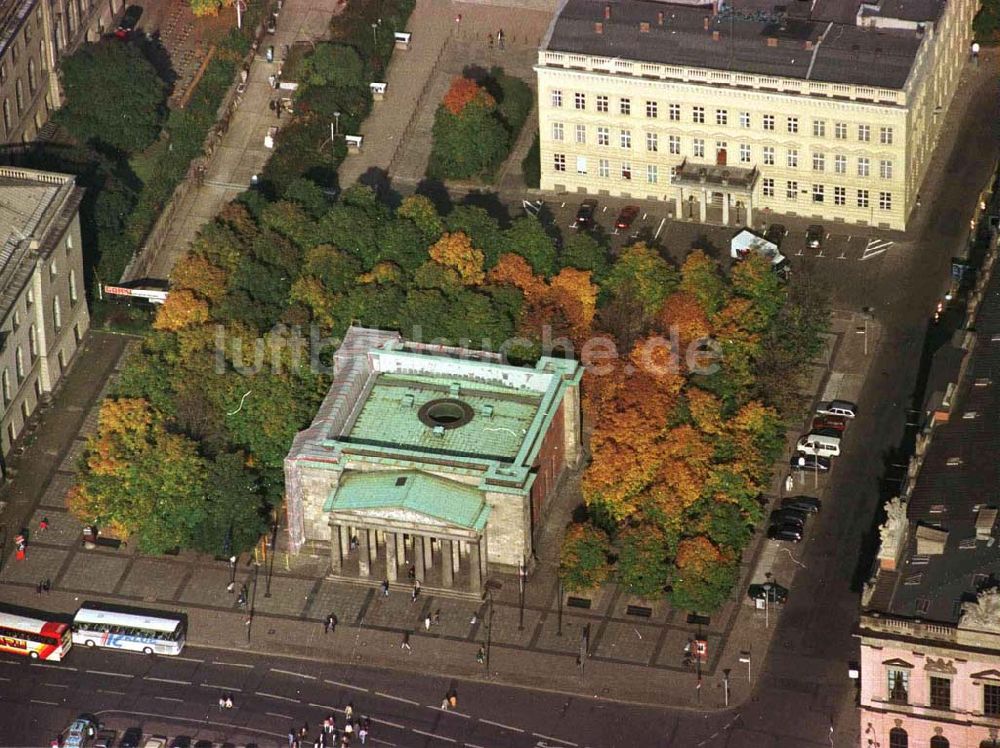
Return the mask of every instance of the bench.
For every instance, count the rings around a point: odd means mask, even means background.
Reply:
[[[586,609],[591,609],[591,600],[587,598],[582,598],[568,595],[566,603],[567,607]]]
[[[387,87],[387,83],[381,82],[370,82],[370,90],[374,101],[383,101]]]
[[[360,152],[362,148],[363,136],[359,135],[345,135],[345,141],[349,152]]]
[[[626,609],[626,614],[628,615],[646,618],[651,618],[653,610],[650,607],[634,605],[628,605]]]
[[[411,32],[394,32],[395,49],[400,50],[407,50],[410,48],[411,38]]]

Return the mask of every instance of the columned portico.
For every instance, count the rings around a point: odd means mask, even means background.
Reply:
[[[694,208],[693,203],[697,200],[699,221],[705,223],[709,221],[709,208],[721,208],[721,224],[730,225],[732,206],[737,208],[736,224],[752,226],[753,200],[754,189],[759,174],[755,168],[748,169],[725,165],[695,164],[685,160],[677,169],[671,181],[676,190],[675,199],[676,214],[679,219],[693,220]],[[714,221],[719,221],[719,213],[715,213]]]

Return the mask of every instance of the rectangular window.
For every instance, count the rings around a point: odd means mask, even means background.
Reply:
[[[751,147],[747,144],[741,144],[739,147],[739,157],[740,163],[747,163],[747,164],[751,162]]]
[[[597,144],[600,146],[608,146],[610,142],[610,131],[608,127],[597,126]]]
[[[893,127],[880,127],[880,143],[883,145],[891,145],[893,142]]]
[[[646,145],[647,151],[654,152],[658,152],[658,135],[655,133],[646,133]]]
[[[930,706],[935,709],[946,710],[950,710],[951,704],[951,679],[945,678],[930,676]]]
[[[610,174],[610,168],[608,159],[599,159],[598,166],[598,176],[602,178],[608,178]]]
[[[693,141],[693,156],[696,158],[704,158],[705,151],[705,147],[704,140],[696,137]]]
[[[786,161],[787,167],[792,168],[798,168],[798,153],[796,149],[788,149],[786,157]]]
[[[722,125],[727,125],[728,121],[728,114],[727,110],[723,109],[716,109],[716,124],[721,126]]]
[[[846,156],[842,155],[834,155],[834,169],[836,174],[846,174],[847,160]]]
[[[566,172],[566,158],[564,154],[554,154],[554,170],[557,172]]]
[[[892,179],[893,171],[893,164],[891,160],[880,160],[880,177],[883,179]]]
[[[774,197],[775,191],[775,186],[773,178],[763,178],[762,183],[762,193],[764,197]]]
[[[834,130],[834,138],[841,140],[845,140],[847,137],[847,123],[841,122],[836,122]]]
[[[630,115],[631,111],[630,98],[622,98],[620,101],[620,115]]]
[[[825,154],[821,153],[812,153],[812,170],[821,172],[825,170]]]
[[[649,164],[647,167],[647,182],[651,184],[656,184],[658,180],[658,169],[657,165],[653,164]]]
[[[669,121],[680,121],[681,115],[681,108],[679,104],[670,104],[668,108]]]
[[[564,127],[563,123],[552,123],[552,139],[556,141],[564,141]]]
[[[739,117],[740,126],[743,128],[751,128],[751,116],[749,112],[740,112]]]
[[[846,203],[846,188],[839,186],[835,186],[833,189],[834,205],[839,206],[844,206]]]
[[[763,129],[767,131],[775,131],[775,119],[774,115],[768,114],[764,114],[762,121]]]
[[[797,181],[788,181],[786,184],[786,199],[793,201],[797,200],[798,192],[798,185]]]
[[[551,93],[551,105],[554,107],[562,107],[562,90],[553,90]]]
[[[859,157],[857,167],[857,173],[859,177],[868,177],[870,174],[870,162],[868,158],[864,157]]]
[[[577,156],[577,173],[580,175],[587,175],[587,160],[585,156]]]
[[[704,124],[705,120],[705,110],[703,106],[693,106],[692,112],[693,122],[699,124]]]
[[[578,123],[575,127],[575,142],[579,144],[586,144],[586,126]]]
[[[787,129],[788,133],[793,133],[793,134],[798,132],[798,117],[787,117]]]
[[[871,133],[870,130],[870,125],[858,125],[858,140],[862,142],[869,142]]]
[[[825,196],[825,189],[824,185],[820,184],[812,184],[812,201],[815,203],[823,203]]]
[[[774,165],[775,159],[775,152],[773,146],[764,146],[762,150],[763,157],[762,158],[764,165]]]
[[[657,102],[653,101],[646,101],[646,118],[658,118],[658,106]]]
[[[624,149],[631,149],[631,130],[620,130],[620,147]]]
[[[668,138],[668,149],[669,153],[675,155],[679,155],[681,151],[681,144],[680,137],[675,135],[669,135]]]
[[[632,171],[630,162],[623,161],[621,165],[621,176],[622,180],[631,181]]]
[[[890,701],[902,704],[907,704],[908,698],[909,670],[905,669],[888,669],[887,674],[888,697]]]
[[[813,120],[813,137],[825,137],[826,130],[825,125],[826,125],[825,120]]]
[[[879,208],[884,211],[890,211],[892,208],[892,193],[888,192],[879,192]]]
[[[596,98],[596,111],[603,113],[607,113],[609,110],[609,97],[606,95],[597,95]]]
[[[586,110],[586,94],[578,92],[574,94],[574,99],[575,109],[580,110]]]
[[[993,717],[1000,716],[1000,685],[985,684],[983,688],[983,709],[984,715]]]
[[[869,191],[866,189],[859,189],[857,192],[857,207],[862,208],[869,208]]]

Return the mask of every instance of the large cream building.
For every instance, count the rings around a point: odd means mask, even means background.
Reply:
[[[739,224],[764,223],[769,212],[904,230],[971,46],[971,21],[978,8],[978,0],[817,0],[813,3],[791,0],[781,5],[750,0],[703,6],[643,0],[563,0],[542,44],[537,65],[542,189],[667,201],[676,217]]]

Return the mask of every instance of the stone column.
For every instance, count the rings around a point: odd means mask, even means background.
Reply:
[[[433,552],[433,538],[429,536],[422,536],[424,562],[425,570],[432,570],[434,565]]]
[[[708,193],[707,189],[702,189],[702,192],[700,204],[700,222],[705,223],[707,219],[707,213]]]
[[[361,528],[358,533],[359,549],[359,576],[364,577],[369,577],[371,573],[371,554],[369,534],[371,532],[365,528]]]
[[[398,564],[397,553],[397,533],[386,533],[385,543],[386,557],[386,568],[385,579],[394,583],[397,579]]]
[[[470,545],[470,589],[474,592],[480,592],[482,589],[482,575],[480,551],[480,547],[478,542],[472,542]]]
[[[752,228],[753,224],[753,209],[752,198],[749,194],[746,201],[746,225]]]
[[[342,558],[346,558],[350,551],[350,527],[343,525],[338,525],[339,535],[339,540]]]
[[[454,574],[459,574],[461,563],[460,552],[461,544],[458,540],[451,543],[452,549],[452,565]]]
[[[683,217],[683,187],[679,187],[678,190],[677,195],[675,195],[675,219],[680,221]]]
[[[722,193],[723,195],[723,224],[728,226],[729,222],[729,211],[730,193],[727,191]]]
[[[411,535],[413,546],[413,553],[416,579],[423,582],[425,578],[424,554],[422,547],[424,540],[423,536]]]
[[[331,573],[337,575],[342,574],[343,562],[343,556],[341,551],[340,532],[341,526],[337,525],[332,528],[332,536],[330,545],[331,565]]]
[[[444,587],[452,588],[454,580],[452,559],[453,553],[453,542],[449,540],[441,540],[442,574],[442,583]]]
[[[407,558],[406,553],[404,533],[394,533],[397,562],[401,563],[405,563]]]

